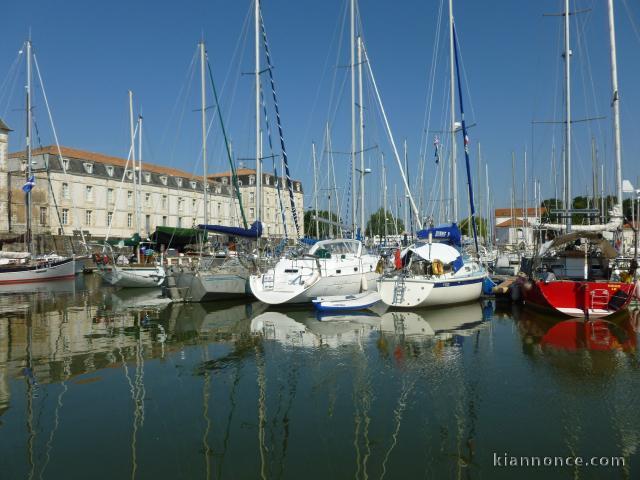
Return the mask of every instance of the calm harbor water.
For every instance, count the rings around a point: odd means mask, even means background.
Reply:
[[[489,304],[469,304],[448,309],[317,317],[311,309],[273,310],[261,304],[169,305],[156,300],[157,292],[119,292],[103,286],[95,276],[87,275],[45,288],[22,286],[0,294],[0,478],[105,478],[306,478],[468,478],[640,478],[640,417],[638,413],[640,366],[637,350],[638,315],[635,311],[613,323],[551,322],[518,307],[502,312]],[[625,467],[494,467],[495,456],[624,457]]]

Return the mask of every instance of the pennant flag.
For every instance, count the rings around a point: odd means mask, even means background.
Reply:
[[[22,189],[25,193],[27,193],[31,191],[35,185],[35,177],[33,174],[26,182],[23,186]]]
[[[435,163],[438,164],[439,164],[439,144],[440,146],[439,137],[437,136],[434,137],[434,142],[433,142],[435,149]]]
[[[466,135],[465,134],[464,141],[464,145],[465,151],[468,155],[469,153],[469,142],[470,144],[469,137]]]

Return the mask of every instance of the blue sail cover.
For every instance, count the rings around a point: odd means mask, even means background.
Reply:
[[[445,224],[421,230],[417,232],[417,237],[420,239],[428,239],[430,232],[434,241],[446,243],[457,247],[461,247],[461,233],[456,223],[449,224]]]
[[[233,236],[248,238],[260,238],[263,230],[261,222],[255,221],[249,229],[219,225],[200,224],[198,227],[200,229]]]

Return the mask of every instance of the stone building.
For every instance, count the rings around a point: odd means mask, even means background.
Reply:
[[[546,208],[542,207],[529,207],[526,211],[522,208],[495,208],[495,237],[497,245],[515,245],[526,244],[531,245],[534,240],[534,226],[540,224],[542,216],[546,213]]]
[[[116,237],[127,237],[138,231],[143,238],[154,232],[157,226],[189,228],[204,222],[204,192],[202,178],[180,170],[143,162],[142,172],[135,171],[126,159],[65,147],[47,146],[32,151],[32,170],[35,175],[36,186],[32,190],[32,229],[34,234],[67,234],[81,230],[90,233],[93,238]],[[23,233],[26,229],[25,193],[21,190],[25,182],[27,165],[25,151],[8,154],[8,127],[0,121],[0,233]],[[208,187],[208,223],[232,226],[241,225],[238,201],[232,187],[229,173],[209,176]],[[280,237],[284,234],[277,196],[276,182],[273,176],[264,174],[264,231],[267,236]],[[242,169],[239,173],[241,196],[249,223],[255,221],[255,172]],[[295,202],[302,222],[303,202],[302,186],[299,181],[294,181]],[[283,197],[283,204],[287,207],[287,231],[290,238],[295,238],[288,197]]]

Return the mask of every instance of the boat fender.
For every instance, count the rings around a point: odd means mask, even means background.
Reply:
[[[365,275],[361,275],[361,287],[360,291],[363,292],[367,291],[368,289],[368,284],[367,279]]]

